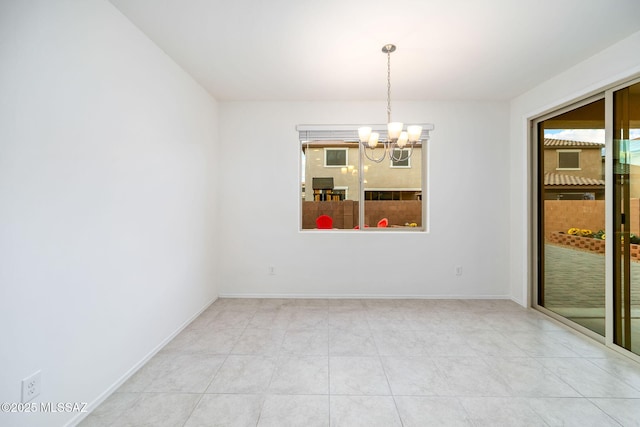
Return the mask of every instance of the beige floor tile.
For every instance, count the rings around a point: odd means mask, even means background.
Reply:
[[[324,356],[284,356],[279,359],[269,387],[269,393],[294,395],[292,394],[310,394],[321,395],[329,393],[329,365],[328,357]]]
[[[330,390],[331,394],[343,395],[390,395],[390,391],[387,379],[385,375],[383,367],[379,357],[330,357]]]
[[[472,425],[464,409],[457,398],[429,397],[407,396],[397,396],[395,401],[404,427],[471,427]]]
[[[640,364],[622,356],[549,320],[545,315],[504,300],[408,300],[243,299],[219,299],[80,423],[82,427],[103,426],[310,426],[387,427],[400,426],[598,426],[621,425],[640,426]]]
[[[384,369],[393,394],[397,395],[420,396],[437,396],[447,387],[444,376],[439,371],[433,360],[424,356],[403,357],[405,356],[388,356],[382,358]]]
[[[377,347],[372,334],[368,329],[353,329],[329,328],[329,354],[332,356],[374,356],[378,355]]]
[[[328,355],[328,328],[321,329],[312,329],[288,330],[285,335],[282,346],[281,351],[283,353],[295,355]]]
[[[221,366],[206,392],[209,393],[232,393],[255,394],[266,392],[276,365],[276,358],[269,356],[249,356],[229,355],[222,366]]]
[[[591,399],[592,404],[593,403],[604,412],[608,414],[613,419],[623,426],[640,426],[640,399]]]
[[[399,427],[402,425],[393,398],[389,396],[331,396],[330,401],[331,427]]]
[[[184,427],[255,427],[258,420],[264,399],[263,395],[229,394],[206,394],[202,398],[187,421]]]
[[[117,419],[116,424],[120,427],[173,427],[184,424],[200,399],[202,395],[198,394],[174,393],[143,393],[140,398],[130,409],[126,411]]]
[[[257,427],[282,427],[286,426],[325,427],[329,426],[329,397],[326,395],[321,396],[307,395],[267,395],[259,420]]]

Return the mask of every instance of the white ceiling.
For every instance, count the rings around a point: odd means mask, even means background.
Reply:
[[[212,94],[217,100],[384,100],[386,96],[386,56],[380,50],[385,43],[395,43],[398,48],[392,57],[392,100],[508,100],[640,29],[640,0],[430,0],[109,0],[125,15]]]

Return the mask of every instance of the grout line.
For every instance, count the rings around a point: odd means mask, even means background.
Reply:
[[[404,354],[392,355],[383,355],[379,343],[374,336],[387,333],[392,336],[396,330],[386,330],[382,319],[377,318],[377,313],[385,313],[387,308],[404,316],[405,320],[410,317],[406,310],[412,310],[414,305],[405,305],[395,302],[389,302],[388,306],[377,304],[367,307],[364,303],[359,307],[345,307],[344,313],[353,313],[357,320],[364,319],[364,323],[359,325],[355,330],[367,331],[375,349],[375,353],[362,356],[353,354],[337,355],[333,357],[367,357],[378,360],[382,368],[389,391],[388,395],[349,394],[331,393],[331,367],[332,329],[336,331],[341,329],[342,323],[335,328],[331,328],[331,321],[332,313],[340,313],[342,310],[332,310],[331,304],[326,307],[308,306],[303,304],[285,305],[274,307],[268,309],[290,314],[294,312],[299,314],[303,322],[314,320],[315,318],[304,319],[306,312],[316,314],[320,312],[326,313],[326,325],[317,328],[309,327],[305,329],[318,331],[317,340],[323,330],[326,334],[327,380],[327,388],[328,422],[331,423],[331,401],[334,396],[353,396],[372,397],[377,396],[392,397],[399,422],[404,425],[396,398],[401,396],[422,397],[428,396],[405,394],[395,394],[390,384],[390,376],[393,370],[385,368],[385,360],[392,358],[424,358],[431,361],[438,376],[444,377],[444,366],[440,367],[434,362],[438,359],[452,360],[465,358],[479,360],[483,362],[494,375],[497,371],[497,379],[505,380],[491,363],[496,358],[533,360],[547,373],[574,390],[576,389],[541,362],[548,359],[576,360],[585,360],[589,365],[593,365],[594,372],[602,372],[624,383],[632,389],[639,389],[625,381],[621,374],[614,372],[596,364],[594,360],[601,358],[584,356],[580,353],[573,357],[543,356],[533,356],[522,348],[523,354],[519,356],[505,356],[500,354],[506,350],[493,343],[491,348],[502,351],[489,353],[481,352],[474,356],[432,356],[428,351],[428,342],[423,338],[418,338],[418,332],[429,328],[420,329],[421,324],[408,324],[403,328],[402,332],[410,331],[422,345],[422,350],[419,355],[409,356]],[[251,394],[262,398],[257,418],[256,425],[260,422],[268,396],[286,395],[291,393],[274,393],[269,391],[281,363],[287,358],[322,357],[321,353],[316,356],[307,354],[285,353],[283,348],[293,317],[288,317],[284,319],[288,327],[275,329],[265,328],[269,335],[269,345],[278,343],[275,353],[269,347],[267,352],[263,351],[256,353],[244,354],[234,353],[235,348],[248,330],[261,328],[250,328],[251,323],[261,309],[261,304],[243,306],[232,304],[228,305],[224,304],[217,308],[217,313],[213,316],[212,321],[224,313],[237,312],[239,317],[228,316],[227,323],[238,322],[238,318],[249,319],[242,327],[229,327],[224,329],[234,329],[240,333],[233,338],[232,344],[226,353],[218,354],[202,353],[209,356],[217,356],[222,360],[201,393],[185,392],[174,392],[170,394],[187,394],[199,396],[185,421],[186,424],[202,402],[205,394],[216,395],[238,395]],[[211,386],[230,356],[253,356],[265,359],[276,360],[266,388],[263,392],[243,393],[222,392],[214,393],[206,393],[207,389]],[[490,313],[499,315],[489,320],[504,319],[504,323],[490,323],[488,329],[483,329],[478,332],[489,332],[499,338],[502,344],[520,348],[510,337],[506,327],[512,318],[518,321],[514,333],[518,334],[539,333],[544,339],[542,345],[552,344],[559,348],[567,348],[571,351],[575,351],[567,344],[562,343],[553,336],[553,331],[548,331],[541,325],[536,322],[530,322],[529,317],[517,317],[522,315],[521,309],[515,312],[498,310],[494,311],[482,310],[474,311],[474,305],[468,302],[468,307],[462,315],[467,314],[470,321],[474,317],[483,317]],[[428,397],[455,399],[461,409],[460,413],[471,425],[477,425],[477,421],[473,420],[469,411],[462,402],[466,398],[513,398],[522,399],[529,404],[532,400],[547,398],[537,394],[533,396],[516,396],[512,389],[508,396],[484,396],[481,392],[467,396],[456,395],[452,396],[445,396],[437,395]],[[137,396],[133,403],[118,414],[113,414],[115,420],[123,419],[144,395],[167,393],[162,391],[154,392],[148,391],[151,381],[142,391],[134,392]],[[588,397],[576,390],[577,396],[570,396],[562,399],[582,399],[590,402],[609,417],[613,419],[607,412],[601,409]],[[189,355],[194,353],[182,351],[164,353],[172,360],[182,355]],[[452,314],[456,308],[445,305],[441,312]],[[322,394],[292,393],[302,396],[322,396]],[[207,326],[197,331],[199,333],[215,330]],[[464,335],[462,330],[455,328],[450,333]],[[433,305],[425,306],[425,310],[432,310]],[[627,398],[640,403],[640,398],[632,398]],[[377,328],[372,327],[372,321],[377,324]],[[527,330],[518,329],[519,324]],[[352,330],[348,324],[345,330]],[[509,382],[504,383],[510,389]],[[435,309],[435,314],[441,311]],[[256,396],[256,403],[260,402]],[[489,343],[494,340],[490,337]],[[550,335],[547,341],[546,335]]]

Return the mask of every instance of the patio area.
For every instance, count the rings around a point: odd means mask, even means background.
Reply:
[[[549,244],[545,244],[545,307],[604,336],[605,323],[604,319],[605,309],[605,255]],[[640,353],[640,263],[632,262],[631,269],[632,297],[631,301],[632,329],[632,348],[634,352]]]

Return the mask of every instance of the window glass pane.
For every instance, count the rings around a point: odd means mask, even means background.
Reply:
[[[347,156],[348,150],[344,149],[339,149],[325,148],[326,161],[325,162],[326,166],[347,166]]]
[[[324,228],[353,230],[358,224],[358,199],[360,192],[358,169],[359,165],[359,148],[357,143],[338,141],[313,141],[302,143],[301,152],[301,180],[304,191],[302,203],[302,229],[311,229]]]
[[[364,206],[365,224],[371,227],[390,228],[388,229],[422,228],[422,193],[421,146],[419,145],[414,149],[410,158],[396,162],[391,159],[376,163],[366,159],[364,171],[365,175],[365,202]],[[406,158],[410,151],[405,149],[401,154]],[[375,157],[380,157],[380,148],[376,148]],[[395,156],[400,156],[400,150],[395,150]]]
[[[391,161],[393,167],[410,167],[410,151],[406,149],[394,149],[394,153],[393,157]]]
[[[604,98],[552,117],[539,123],[539,135],[538,146],[540,162],[538,174],[539,204],[538,222],[539,226],[539,277],[537,301],[539,305],[601,335],[605,333],[605,239],[611,238],[605,234],[605,211],[604,151],[605,133],[604,129],[605,107]]]
[[[576,151],[558,151],[558,169],[580,169],[580,152]]]
[[[636,83],[613,93],[613,120],[614,124],[613,139],[613,195],[614,217],[613,254],[614,263],[613,274],[613,291],[614,327],[613,342],[635,353],[640,355],[640,213],[640,83]]]
[[[405,156],[398,161],[393,160],[383,145],[379,144],[374,153],[368,153],[378,160],[384,155],[384,159],[379,162],[368,160],[361,145],[356,141],[333,140],[323,140],[301,141],[301,229],[306,230],[321,229],[350,230],[355,232],[396,230],[423,231],[422,154],[420,143],[413,150],[403,149],[395,149],[395,156]],[[361,228],[361,214],[363,219]]]

